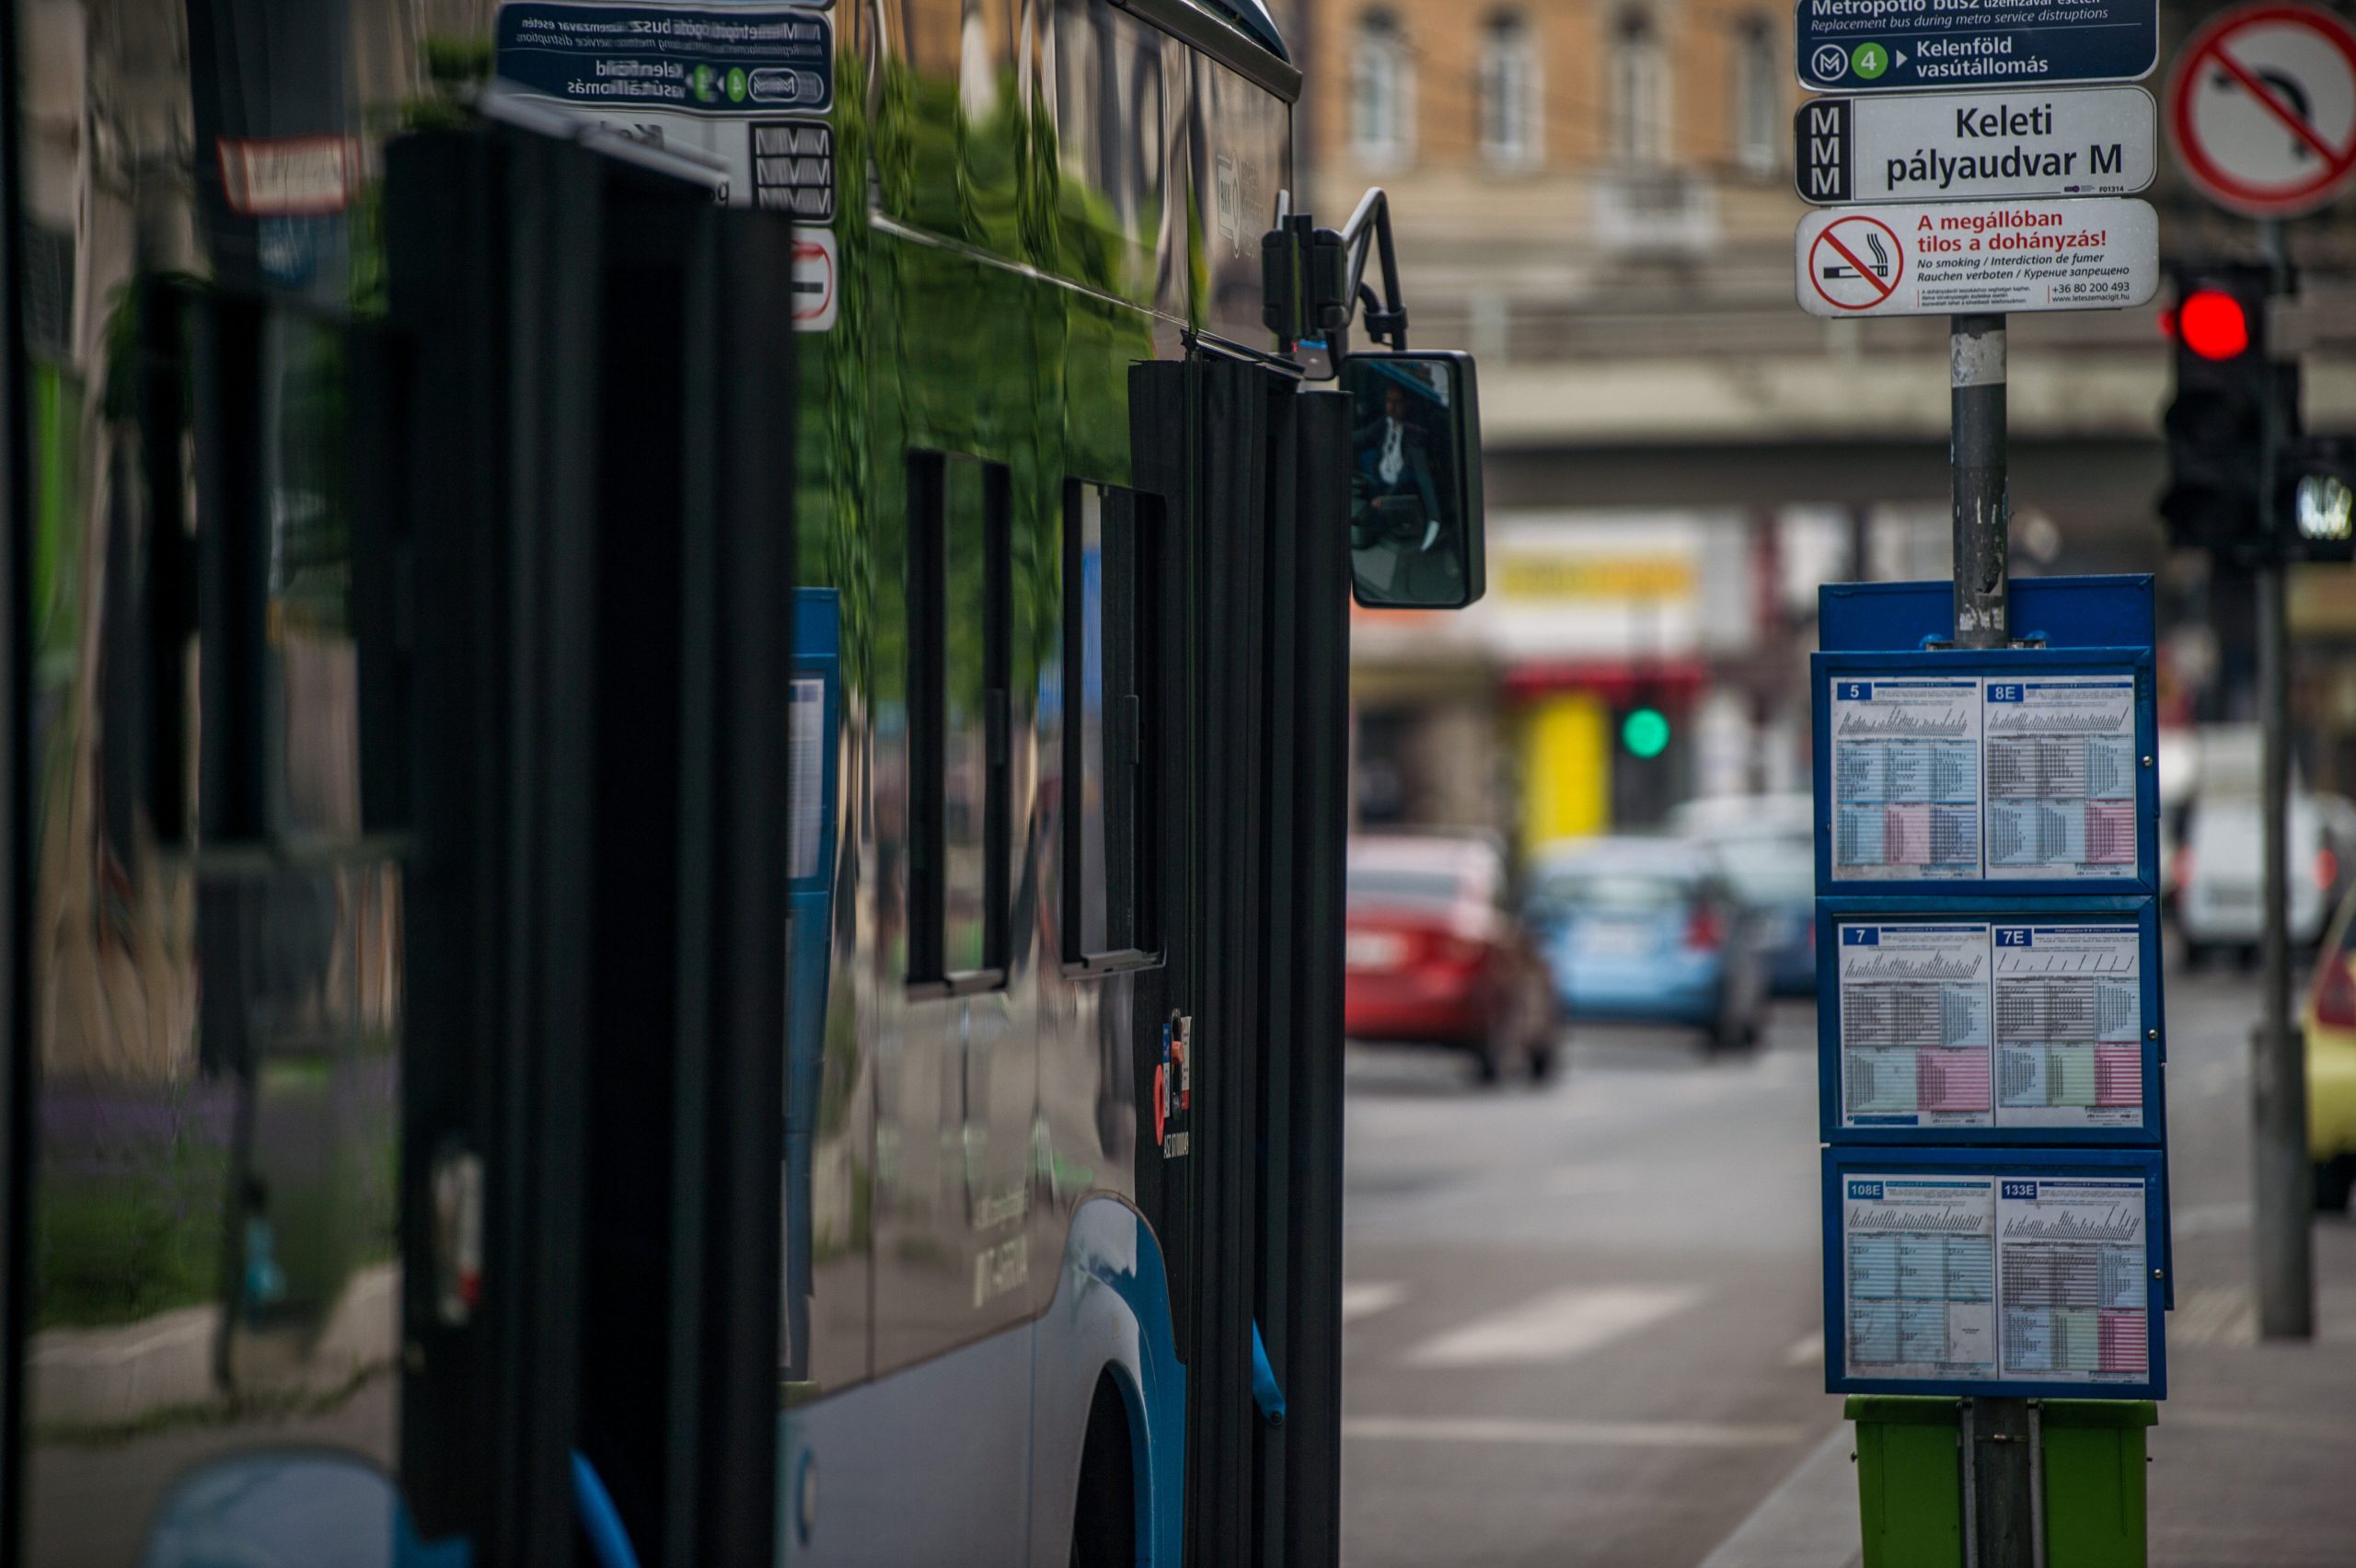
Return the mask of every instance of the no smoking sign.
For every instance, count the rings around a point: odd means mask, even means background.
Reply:
[[[2260,218],[2292,216],[2317,210],[2356,180],[2356,30],[2333,14],[2304,4],[2258,4],[2227,12],[2196,31],[2182,50],[2168,91],[2167,126],[2183,167],[2193,183],[2218,204]]]
[[[1867,311],[1888,301],[1904,276],[1906,248],[1888,225],[1865,214],[1849,214],[1827,225],[1814,238],[1807,258],[1807,281],[1820,299],[1842,312]]]

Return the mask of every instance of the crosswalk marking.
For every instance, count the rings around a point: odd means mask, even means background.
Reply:
[[[1778,1447],[1798,1441],[1808,1430],[1797,1424],[1682,1422],[1647,1422],[1361,1416],[1344,1419],[1341,1434],[1348,1440],[1529,1445],[1564,1447],[1637,1447],[1702,1448]]]
[[[1341,1318],[1344,1324],[1384,1311],[1397,1305],[1406,1296],[1405,1286],[1397,1281],[1345,1282],[1341,1294]]]
[[[1824,1358],[1825,1342],[1822,1332],[1819,1331],[1803,1335],[1786,1349],[1783,1356],[1784,1366],[1794,1367],[1820,1364]]]
[[[1456,1367],[1569,1360],[1692,1306],[1703,1293],[1686,1286],[1616,1286],[1562,1289],[1460,1327],[1426,1343],[1406,1357],[1410,1365],[1426,1367]]]

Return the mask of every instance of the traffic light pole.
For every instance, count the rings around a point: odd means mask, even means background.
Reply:
[[[2262,1020],[2253,1044],[2252,1075],[2255,1216],[2259,1330],[2266,1339],[2309,1339],[2314,1332],[2311,1239],[2312,1176],[2306,1142],[2304,1041],[2290,1019],[2287,865],[2290,754],[2286,566],[2281,543],[2292,533],[2291,520],[2275,515],[2277,453],[2285,421],[2277,381],[2269,380],[2263,401],[2258,480],[2261,536],[2269,542],[2257,574],[2259,715],[2262,735]],[[2262,220],[2258,226],[2271,279],[2270,298],[2286,291],[2288,266],[2281,221]]]
[[[2006,426],[2006,329],[2002,314],[1957,315],[1951,317],[1951,499],[1954,586],[1954,647],[1963,650],[2002,649],[2009,645],[2008,564],[2009,518]],[[2037,1413],[2030,1401],[2015,1398],[1971,1398],[1961,1401],[1967,1568],[2036,1568],[2043,1562]]]

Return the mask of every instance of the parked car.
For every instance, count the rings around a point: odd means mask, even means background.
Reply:
[[[2234,950],[2245,962],[2253,960],[2262,934],[2261,807],[2256,794],[2204,792],[2189,804],[2182,839],[2171,861],[2173,916],[2189,963],[2221,950]],[[2311,795],[2293,793],[2287,821],[2286,867],[2289,891],[2288,926],[2291,941],[2299,947],[2313,944],[2321,935],[2341,877],[2342,856],[2330,843],[2324,813]]]
[[[1518,1071],[1543,1080],[1555,1066],[1559,1015],[1546,966],[1509,902],[1510,881],[1503,851],[1493,842],[1472,837],[1385,836],[1355,838],[1348,848],[1345,920],[1345,1032],[1353,1041],[1438,1044],[1468,1053],[1482,1081],[1493,1082]]]
[[[2314,1166],[2316,1204],[2320,1210],[2345,1210],[2356,1183],[2356,890],[2340,904],[2323,942],[2304,1005],[2309,1152]]]
[[[1753,918],[1710,850],[1687,840],[1618,836],[1576,842],[1547,853],[1534,871],[1527,916],[1553,971],[1557,993],[1569,1018],[1681,1024],[1701,1030],[1705,1048],[1723,1051],[1756,1043],[1762,1031],[1766,1003],[1765,967],[1752,934]]]

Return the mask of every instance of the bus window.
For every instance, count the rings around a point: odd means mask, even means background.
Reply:
[[[1066,646],[1071,650],[1073,719],[1064,732],[1068,798],[1066,862],[1073,870],[1064,885],[1064,952],[1068,962],[1085,963],[1139,955],[1154,947],[1149,892],[1149,836],[1142,830],[1152,819],[1143,801],[1152,776],[1147,755],[1153,729],[1146,655],[1152,647],[1151,604],[1143,587],[1159,537],[1160,499],[1130,490],[1074,481],[1066,486]]]
[[[912,984],[946,983],[960,990],[1001,983],[1005,967],[1009,801],[1008,694],[1010,680],[1008,532],[1011,484],[1004,466],[921,451],[910,455],[908,577],[911,905],[907,975]]]

